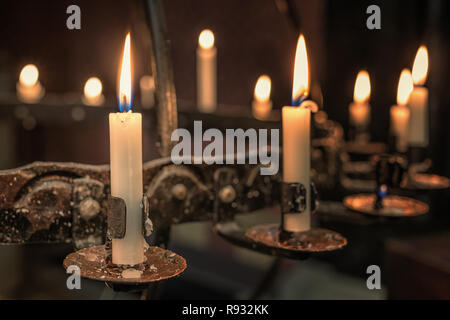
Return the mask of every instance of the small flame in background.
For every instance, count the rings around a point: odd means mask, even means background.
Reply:
[[[421,46],[418,50],[418,51],[415,58],[412,70],[412,75],[414,82],[415,85],[424,85],[426,81],[428,72],[428,66],[429,60],[427,47],[425,46]]]
[[[308,96],[310,87],[309,70],[308,57],[304,35],[300,35],[297,44],[295,59],[294,68],[294,74],[292,96],[292,105],[297,106]]]
[[[357,78],[355,83],[354,94],[354,102],[359,103],[368,103],[370,98],[371,92],[371,88],[370,77],[367,71],[363,70],[358,73]]]
[[[131,65],[130,33],[128,33],[125,39],[123,54],[121,65],[118,97],[118,101],[120,112],[127,112],[131,110],[132,101],[132,97],[131,93],[132,89],[131,78],[132,80]]]
[[[397,104],[400,105],[406,105],[408,102],[410,95],[413,90],[414,84],[413,86],[413,81],[411,73],[408,69],[403,69],[400,78],[398,87],[397,100]]]

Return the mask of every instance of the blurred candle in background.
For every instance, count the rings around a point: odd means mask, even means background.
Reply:
[[[32,64],[27,64],[29,65],[24,66],[20,73],[19,80],[16,86],[16,91],[18,99],[23,102],[28,103],[35,103],[41,100],[45,93],[45,90],[39,81],[39,74],[38,70],[36,66]]]
[[[201,112],[210,113],[215,112],[217,105],[217,64],[216,62],[217,50],[214,45],[214,33],[210,30],[206,29],[201,32],[199,38],[199,45],[197,49],[197,101],[198,107]]]
[[[354,91],[354,96],[353,103],[350,104],[349,108],[350,120],[350,124],[354,126],[359,128],[366,129],[370,122],[370,107],[369,102],[371,91],[371,87],[370,78],[368,72],[363,70],[358,73],[355,84]]]
[[[140,82],[140,92],[141,104],[144,109],[149,109],[153,107],[155,103],[155,82],[153,77],[149,75],[145,75],[141,77]]]
[[[292,213],[284,214],[283,228],[285,231],[296,232],[308,231],[310,229],[311,209],[310,198],[311,200],[310,179],[310,133],[311,109],[301,106],[301,102],[309,95],[309,84],[310,86],[308,59],[305,40],[302,34],[298,39],[294,67],[294,77],[292,95],[292,102],[293,106],[283,106],[282,111],[283,151],[283,181],[289,183],[301,183],[305,188],[307,193],[306,208],[304,212],[300,213]]]
[[[254,94],[254,98],[252,104],[252,112],[255,118],[262,120],[269,118],[272,108],[272,101],[270,100],[271,88],[271,81],[270,77],[266,75],[263,75],[259,77],[255,86]]]
[[[408,105],[410,109],[410,118],[409,135],[408,140],[411,147],[427,147],[429,138],[428,135],[428,89],[424,86],[427,78],[428,70],[428,61],[429,61],[427,48],[425,46],[421,46],[418,50],[413,66],[412,73],[414,84],[414,88],[411,94]]]
[[[390,110],[390,120],[391,118],[390,129],[391,133],[395,138],[396,144],[396,148],[398,152],[406,152],[408,147],[408,133],[409,127],[410,111],[408,107],[406,106],[410,97],[411,93],[413,89],[413,82],[411,73],[408,69],[404,69],[401,74],[398,86],[397,99],[397,105],[393,105]]]
[[[102,83],[99,78],[95,77],[90,77],[86,82],[84,88],[84,93],[82,97],[82,101],[85,105],[94,106],[99,106],[103,104],[105,99],[102,93]]]
[[[142,233],[142,213],[140,205],[143,194],[142,165],[142,114],[132,112],[131,79],[131,64],[130,35],[128,33],[125,42],[120,74],[119,93],[118,91],[120,112],[109,114],[110,138],[110,159],[111,195],[123,199],[126,204],[126,231],[124,239],[112,239],[112,263],[120,265],[136,265],[144,262],[144,239]]]

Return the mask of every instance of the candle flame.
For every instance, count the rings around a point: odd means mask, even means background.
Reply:
[[[308,96],[309,92],[309,71],[308,58],[305,40],[304,36],[300,34],[297,44],[295,59],[294,68],[294,74],[292,96],[292,101],[293,105],[298,105],[302,100]]]
[[[206,29],[202,31],[199,36],[199,44],[202,49],[209,49],[213,47],[214,45],[214,35],[212,31],[208,29]]]
[[[100,80],[96,77],[92,77],[87,80],[85,85],[84,88],[84,95],[88,98],[95,98],[99,97],[102,93],[102,84]]]
[[[270,99],[271,87],[271,81],[270,77],[266,75],[261,75],[258,79],[255,87],[254,94],[255,99],[261,102],[265,102],[269,100]]]
[[[371,91],[371,87],[370,78],[368,72],[364,70],[363,70],[358,73],[354,89],[354,101],[358,103],[368,103],[368,102],[370,98]]]
[[[128,33],[126,37],[124,47],[122,60],[120,73],[119,88],[118,98],[119,106],[120,111],[122,112],[131,110],[132,96],[131,97],[132,86],[131,81],[132,77],[131,70],[131,60],[130,37],[130,33]]]
[[[414,82],[415,85],[424,85],[427,77],[428,71],[428,64],[429,60],[428,55],[428,51],[426,46],[421,46],[418,50],[415,58],[412,71],[412,75]]]
[[[27,64],[29,65],[24,66],[20,73],[19,80],[20,83],[26,86],[33,86],[37,83],[39,75],[39,74],[38,70],[36,66],[32,64]]]
[[[399,105],[403,105],[407,104],[411,93],[413,89],[413,81],[411,73],[408,69],[404,69],[401,74],[398,87],[397,100],[397,104]]]

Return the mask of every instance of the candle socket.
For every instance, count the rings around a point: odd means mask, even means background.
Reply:
[[[126,221],[127,213],[126,202],[122,198],[109,195],[107,202],[107,223],[108,227],[105,248],[105,260],[108,266],[116,265],[112,263],[112,239],[124,239],[126,232]],[[147,196],[143,195],[140,205],[142,212],[142,233],[144,237],[150,236],[153,231],[153,224],[149,217],[149,205]]]
[[[293,232],[287,231],[285,228],[285,214],[301,214],[306,211],[307,205],[307,188],[303,184],[295,182],[295,183],[282,182],[281,187],[281,221],[279,237],[279,242],[284,241],[281,239],[291,238]],[[311,212],[313,213],[317,210],[318,206],[318,194],[313,182],[310,186],[311,190],[311,195],[310,200]]]

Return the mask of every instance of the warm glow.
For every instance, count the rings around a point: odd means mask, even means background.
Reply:
[[[397,100],[397,104],[399,105],[403,105],[407,104],[411,93],[413,89],[413,81],[411,73],[408,69],[404,69],[401,74],[398,87]]]
[[[370,99],[371,89],[370,79],[369,75],[367,71],[360,71],[357,76],[354,89],[354,102],[359,103],[368,103],[369,99]]]
[[[32,64],[28,64],[21,70],[19,78],[20,83],[27,86],[32,86],[36,84],[38,80],[39,74],[38,70],[36,66]]]
[[[131,60],[130,37],[130,33],[128,33],[126,37],[124,46],[123,55],[120,74],[119,89],[119,107],[121,112],[125,111],[129,111],[131,108],[131,81],[132,77],[131,72]]]
[[[88,98],[95,98],[99,97],[102,93],[102,84],[100,80],[96,77],[92,77],[87,80],[85,85],[84,88],[84,95]]]
[[[255,87],[254,96],[257,101],[264,102],[268,101],[270,99],[271,87],[271,81],[270,77],[266,75],[261,75],[258,79]]]
[[[298,104],[299,100],[307,97],[309,93],[309,73],[308,58],[305,40],[303,35],[300,35],[297,45],[295,58],[294,69],[294,74],[292,96],[292,100],[294,105]]]
[[[202,31],[199,36],[199,44],[202,49],[209,49],[213,47],[214,45],[214,35],[212,31],[208,29],[206,29]]]
[[[425,84],[428,72],[428,61],[429,61],[427,48],[425,46],[421,46],[418,50],[418,51],[415,58],[412,71],[412,75],[414,82],[415,85],[423,85]]]

